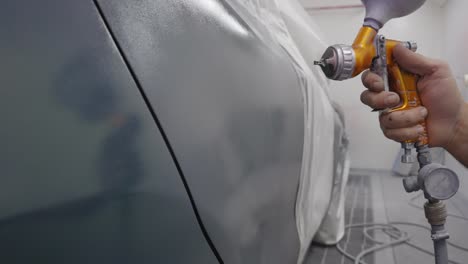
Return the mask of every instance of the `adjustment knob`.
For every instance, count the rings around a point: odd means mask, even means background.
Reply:
[[[404,42],[404,46],[414,52],[416,52],[416,51],[418,47],[416,42],[412,41],[406,41],[408,42]]]
[[[416,176],[408,176],[403,179],[403,185],[406,191],[406,192],[410,193],[412,192],[419,191],[420,190],[420,186],[418,182],[418,177]]]

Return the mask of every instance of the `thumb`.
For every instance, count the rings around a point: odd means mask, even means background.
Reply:
[[[420,54],[416,53],[412,51],[400,44],[396,46],[393,50],[393,56],[398,65],[407,71],[416,74],[420,75],[424,75],[431,74],[434,70],[436,66],[435,60],[426,57]]]

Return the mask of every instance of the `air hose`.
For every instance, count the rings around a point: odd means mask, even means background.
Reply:
[[[359,223],[346,225],[345,230],[356,228],[363,228],[363,236],[378,245],[362,250],[357,256],[354,256],[341,247],[339,243],[336,246],[337,250],[346,257],[354,261],[355,264],[368,264],[362,260],[365,256],[378,251],[401,244],[405,244],[421,252],[434,256],[433,252],[416,245],[410,241],[411,237],[408,233],[397,227],[400,226],[413,226],[431,231],[431,228],[424,225],[410,222],[391,222],[387,223]],[[369,234],[370,231],[381,231],[389,237],[390,241],[380,241],[376,239]],[[447,244],[462,251],[468,252],[468,248],[459,245],[447,240]],[[419,194],[412,198],[408,203],[411,206],[423,210],[423,208],[413,202],[423,194]],[[448,213],[447,216],[468,222],[468,218],[466,217]],[[449,259],[448,263],[455,264],[464,264]]]

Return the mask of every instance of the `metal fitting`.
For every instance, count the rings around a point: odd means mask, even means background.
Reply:
[[[431,156],[424,154],[418,154],[418,161],[421,166],[422,164],[421,168],[422,167],[431,163],[432,161],[432,160]]]
[[[450,237],[450,236],[447,231],[443,230],[445,231],[437,232],[431,235],[431,239],[435,241],[443,240],[451,238]]]
[[[417,152],[418,153],[417,157],[421,168],[431,163],[432,161],[432,159],[430,151],[428,146],[427,145],[424,145],[420,146],[416,146]]]
[[[418,191],[421,189],[420,185],[418,181],[418,177],[416,176],[408,176],[403,179],[403,185],[406,191],[406,192],[410,193],[413,192]]]
[[[414,158],[412,155],[412,149],[414,146],[414,144],[413,143],[409,143],[403,142],[405,143],[401,143],[401,146],[404,152],[403,153],[401,157],[401,162],[404,163],[412,163],[414,162]]]
[[[425,203],[424,207],[425,215],[428,221],[431,225],[440,226],[445,224],[447,216],[447,212],[446,207],[444,203],[440,201],[434,202],[429,202],[429,201]]]
[[[418,47],[416,42],[414,41],[407,41],[403,43],[405,47],[409,49],[414,52],[416,52],[416,51]]]

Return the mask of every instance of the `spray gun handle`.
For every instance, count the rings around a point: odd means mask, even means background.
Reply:
[[[417,107],[422,106],[422,104],[417,87],[417,77],[413,74],[401,69],[396,63],[389,65],[389,77],[390,91],[396,92],[400,97],[400,104],[396,107],[389,110],[389,112],[402,111],[412,109]],[[423,121],[419,124],[424,127],[424,131],[418,139],[409,141],[408,142],[412,143],[416,143],[419,145],[428,145],[428,138],[426,126],[426,122]]]
[[[392,112],[408,110],[422,105],[417,88],[417,76],[402,69],[399,66],[393,59],[393,49],[402,42],[391,40],[386,40],[384,36],[378,35],[375,40],[376,55],[372,61],[371,70],[381,76],[384,82],[385,90],[394,92],[398,94],[400,98],[400,104],[393,108],[389,108],[381,110],[381,114],[387,114]],[[424,146],[428,145],[428,139],[426,122],[424,120],[419,124],[424,127],[424,131],[418,139],[409,140],[402,142],[402,148],[404,152],[401,159],[402,163],[411,163],[415,161],[411,153],[411,151],[416,143],[419,146]],[[404,42],[407,48],[415,51],[417,47],[416,43],[408,42]]]
[[[397,111],[402,111],[412,109],[417,107],[422,106],[422,104],[419,93],[417,89],[417,76],[402,69],[399,66],[392,58],[387,66],[389,78],[389,84],[390,90],[398,94],[400,98],[400,104],[394,108],[389,109],[387,112],[389,113]],[[423,121],[419,124],[424,127],[424,132],[420,135],[418,139],[406,141],[402,143],[412,144],[416,144],[420,146],[428,145],[428,138],[426,122]]]

